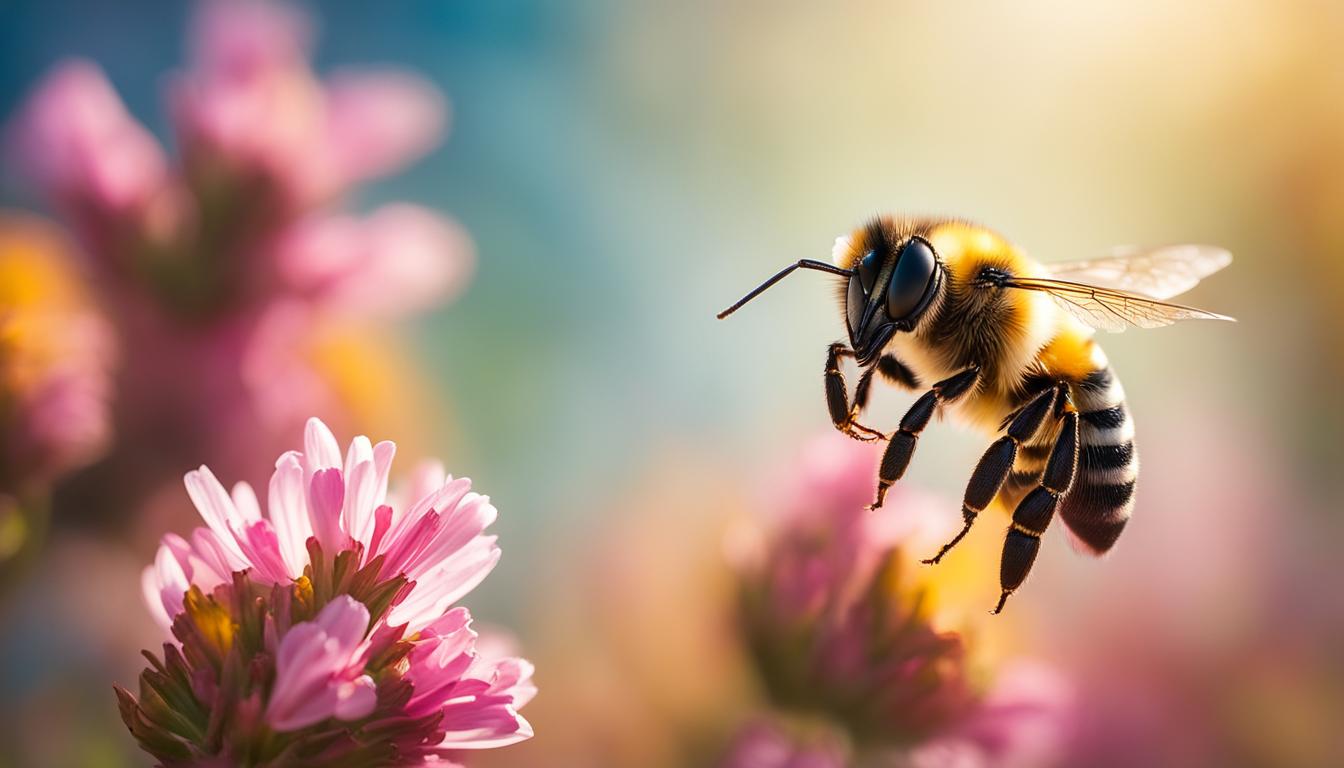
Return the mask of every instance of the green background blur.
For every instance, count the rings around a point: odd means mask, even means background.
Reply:
[[[430,440],[454,472],[471,476],[499,506],[503,564],[468,601],[475,613],[513,628],[540,663],[535,743],[493,756],[496,765],[539,760],[551,745],[559,765],[618,764],[621,758],[573,745],[589,725],[564,721],[569,674],[554,632],[623,599],[588,570],[633,525],[714,527],[708,494],[736,484],[745,494],[800,441],[827,428],[820,377],[825,345],[844,334],[829,281],[812,274],[785,283],[726,323],[712,315],[768,274],[798,257],[827,258],[833,238],[876,212],[946,213],[988,223],[1044,261],[1087,258],[1120,243],[1209,242],[1230,248],[1237,261],[1187,297],[1191,303],[1238,317],[1239,325],[1193,324],[1102,338],[1135,412],[1144,467],[1135,519],[1115,552],[1101,564],[1077,556],[1052,532],[1030,583],[1011,604],[1013,644],[1072,668],[1087,696],[1138,696],[1136,708],[1184,713],[1191,721],[1159,717],[1135,735],[1177,763],[1323,765],[1344,757],[1336,725],[1344,714],[1344,581],[1339,560],[1344,302],[1344,52],[1337,45],[1344,9],[1325,3],[1214,2],[1101,4],[594,2],[568,4],[509,0],[487,3],[322,3],[316,64],[393,63],[422,71],[446,92],[454,110],[448,143],[409,172],[365,190],[356,204],[415,199],[459,219],[477,242],[478,272],[464,296],[410,328],[432,389],[448,405]],[[0,716],[27,733],[0,748],[0,765],[141,764],[116,718],[110,684],[130,682],[136,659],[110,657],[98,635],[53,639],[32,626],[69,605],[31,592],[0,631]],[[162,74],[182,62],[187,7],[174,3],[57,2],[5,2],[0,27],[0,114],[10,115],[34,80],[63,55],[98,60],[135,113],[163,136]],[[151,556],[129,544],[92,541],[78,551],[113,576],[84,573],[61,584],[121,601],[117,621],[142,622],[136,569]],[[955,500],[986,439],[959,429],[930,430],[909,479]],[[44,730],[25,714],[49,706],[48,685],[73,668],[87,684],[80,716]],[[870,424],[892,425],[909,396],[882,393]],[[632,672],[629,690],[610,693],[622,706],[659,711]],[[608,643],[598,624],[563,634],[572,646]],[[685,645],[672,618],[660,642]],[[83,562],[54,556],[38,573]],[[2,199],[25,205],[25,190],[10,187]],[[992,579],[984,585],[985,609],[998,593]],[[972,535],[998,537],[997,524]]]

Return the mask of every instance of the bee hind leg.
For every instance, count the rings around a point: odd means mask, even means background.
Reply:
[[[1055,410],[1058,398],[1063,396],[1060,386],[1052,385],[1031,398],[1008,422],[1005,435],[993,443],[981,458],[971,476],[964,494],[962,508],[963,528],[931,558],[924,560],[924,564],[936,564],[967,535],[978,516],[998,494],[1014,464],[1020,445],[1033,437],[1047,417]]]
[[[975,386],[979,379],[979,369],[973,367],[935,384],[914,403],[902,418],[898,430],[892,434],[879,466],[878,486],[875,501],[869,507],[870,511],[880,508],[890,487],[903,476],[913,455],[918,438],[931,419],[938,406],[955,401]]]
[[[1072,409],[1061,416],[1062,427],[1053,447],[1039,484],[1016,507],[1011,524],[1007,531],[1000,566],[1001,596],[992,614],[1001,612],[1008,597],[1024,582],[1034,563],[1040,544],[1040,540],[1052,518],[1059,501],[1071,488],[1077,472],[1079,446],[1078,413]]]
[[[856,420],[867,403],[874,368],[869,368],[862,374],[856,389],[854,404],[850,405],[846,384],[840,362],[841,357],[853,357],[855,353],[842,343],[836,342],[828,347],[825,370],[825,386],[828,410],[832,421],[836,429],[856,440],[871,442],[883,439],[885,434],[861,424]]]

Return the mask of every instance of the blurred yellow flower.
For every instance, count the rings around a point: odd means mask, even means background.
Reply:
[[[83,287],[82,278],[71,259],[72,246],[55,227],[33,217],[0,213],[0,425],[4,425],[0,471],[0,489],[16,492],[42,486],[62,473],[94,459],[108,437],[107,405],[112,348],[111,333]]]

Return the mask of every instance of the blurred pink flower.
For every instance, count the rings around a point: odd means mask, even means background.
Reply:
[[[442,139],[446,123],[444,98],[430,82],[405,71],[343,70],[324,85],[308,65],[308,19],[288,5],[257,0],[213,0],[202,5],[194,27],[194,67],[174,78],[169,95],[185,167],[173,170],[152,135],[130,115],[97,65],[76,59],[59,65],[36,88],[12,125],[11,153],[19,168],[75,222],[102,264],[131,282],[153,279],[152,289],[182,291],[184,277],[126,272],[156,261],[161,269],[203,271],[192,279],[239,281],[236,285],[208,286],[250,299],[276,290],[266,258],[280,258],[280,273],[299,281],[293,287],[306,294],[315,278],[329,283],[341,275],[371,282],[347,310],[364,312],[372,294],[394,295],[413,287],[414,300],[398,313],[423,309],[458,289],[471,253],[465,235],[428,210],[406,205],[390,205],[363,222],[347,215],[325,220],[319,208],[356,183],[395,171],[428,152]],[[310,266],[314,245],[329,246],[347,234],[359,240]],[[172,208],[173,216],[147,217],[153,202],[160,213]],[[375,307],[385,312],[399,305],[384,298]],[[231,262],[202,265],[202,258]]]
[[[933,588],[940,575],[914,564],[914,552],[929,549],[929,537],[920,529],[937,516],[937,503],[899,485],[880,512],[866,511],[878,457],[872,447],[830,434],[805,446],[802,460],[771,490],[773,518],[756,541],[740,535],[729,547],[743,580],[739,625],[771,703],[780,710],[833,723],[849,738],[856,753],[895,756],[919,765],[1025,765],[1057,748],[1067,736],[1070,701],[1063,681],[1042,668],[1035,674],[1006,673],[986,694],[968,660],[969,636],[942,621]]]
[[[297,211],[330,199],[355,182],[392,172],[429,150],[443,134],[446,108],[438,91],[423,80],[406,72],[347,72],[325,86],[308,68],[308,21],[291,8],[257,0],[212,1],[204,5],[194,33],[194,67],[173,84],[173,105],[186,155],[192,163],[224,162],[231,173],[260,174],[280,186],[285,203]]]
[[[458,225],[427,208],[391,203],[367,215],[336,210],[343,195],[364,180],[396,171],[431,150],[446,132],[446,100],[431,83],[406,71],[342,69],[324,83],[310,63],[311,22],[295,5],[257,0],[213,0],[201,4],[193,24],[190,65],[169,79],[165,94],[179,155],[170,162],[151,134],[132,117],[95,63],[64,61],[39,83],[10,124],[8,148],[17,167],[77,233],[95,271],[92,281],[125,344],[125,362],[115,405],[116,433],[106,464],[78,478],[73,498],[116,499],[112,504],[80,505],[69,514],[96,515],[107,509],[136,509],[179,475],[178,455],[193,455],[219,469],[260,482],[267,467],[253,461],[258,440],[277,445],[315,410],[344,425],[385,424],[392,404],[414,401],[415,376],[372,377],[394,357],[377,334],[381,324],[429,309],[461,292],[474,263],[470,238]]]
[[[98,66],[84,60],[71,60],[59,65],[38,85],[14,125],[9,153],[20,170],[71,214],[81,218],[94,213],[102,217],[121,215],[136,219],[144,215],[168,182],[167,161],[153,136],[131,116]]]
[[[720,768],[845,768],[849,763],[844,746],[833,739],[813,736],[810,742],[790,734],[783,728],[764,720],[747,723],[734,737],[725,755],[718,763]]]
[[[42,490],[60,476],[96,458],[106,444],[109,430],[108,404],[115,347],[110,328],[84,290],[68,243],[56,228],[34,218],[0,214],[0,428],[0,492],[19,493]]]
[[[187,492],[206,523],[187,539],[169,533],[142,581],[150,611],[183,645],[165,645],[165,659],[142,675],[140,701],[121,690],[123,717],[144,748],[162,760],[172,755],[228,757],[246,753],[261,720],[294,738],[267,745],[274,755],[337,740],[363,756],[383,744],[397,759],[386,764],[415,765],[463,750],[505,746],[531,737],[531,726],[517,713],[535,694],[530,663],[477,640],[467,609],[451,607],[486,576],[500,557],[495,538],[482,533],[497,515],[486,497],[470,492],[470,482],[430,470],[419,474],[424,494],[408,506],[387,504],[389,473],[396,445],[356,437],[343,458],[334,437],[318,419],[311,419],[304,435],[304,450],[281,455],[268,490],[267,516],[249,485],[240,482],[228,493],[205,466],[186,475]],[[216,708],[229,711],[223,744],[199,738],[206,724],[189,722],[195,711],[204,719]],[[253,669],[248,684],[230,678],[230,669]],[[157,707],[166,701],[180,717],[166,720]],[[274,663],[274,683],[256,671]]]
[[[1016,660],[999,669],[992,687],[984,696],[974,713],[947,732],[919,746],[909,755],[910,765],[916,768],[1030,768],[1065,764],[1066,750],[1076,731],[1077,704],[1073,685],[1060,670],[1037,661]]]
[[[469,273],[472,249],[469,238],[459,228],[422,207],[406,204],[391,204],[378,209],[366,217],[323,215],[301,220],[283,234],[275,246],[275,259],[281,279],[298,294],[323,303],[371,315],[394,316],[425,310],[460,291]],[[443,259],[445,253],[458,254],[458,259]]]

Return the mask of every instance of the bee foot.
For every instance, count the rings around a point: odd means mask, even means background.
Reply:
[[[995,608],[989,613],[992,615],[999,615],[1002,611],[1005,605],[1007,599],[1011,593],[1011,591],[1007,590],[1003,591]]]

